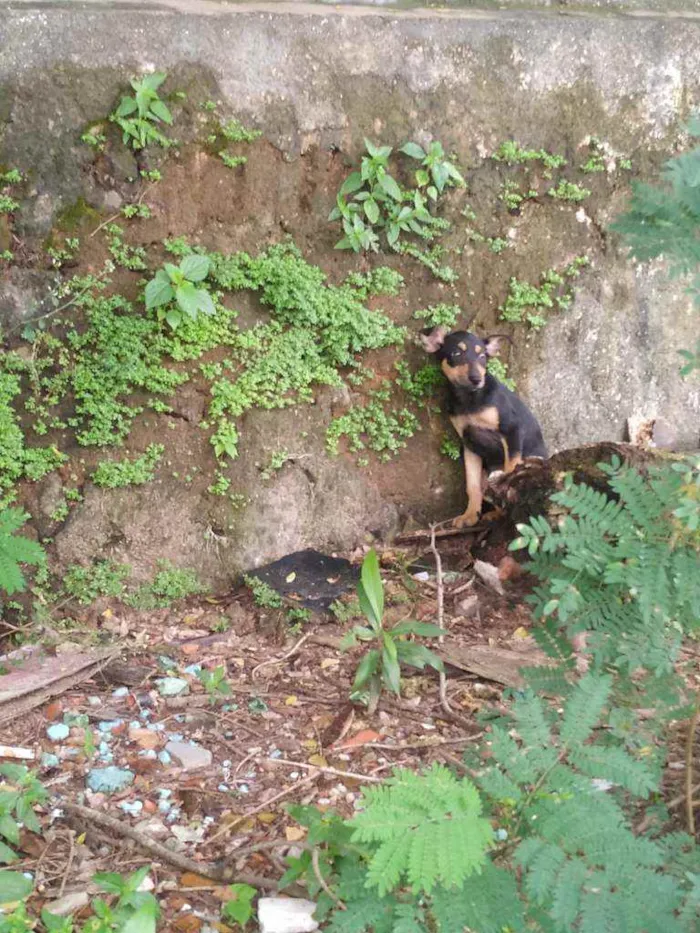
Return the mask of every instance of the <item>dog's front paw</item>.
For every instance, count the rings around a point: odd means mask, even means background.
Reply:
[[[466,512],[454,519],[453,524],[455,528],[469,527],[478,523],[479,513],[468,508]]]

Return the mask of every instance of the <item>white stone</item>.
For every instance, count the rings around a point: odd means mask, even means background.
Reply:
[[[192,771],[207,767],[212,764],[212,754],[209,750],[197,745],[191,745],[185,742],[171,741],[166,746],[166,750],[180,765],[186,771]]]
[[[312,933],[317,930],[319,925],[313,918],[313,914],[316,908],[316,904],[310,900],[284,897],[264,897],[258,901],[258,917],[261,933]]]

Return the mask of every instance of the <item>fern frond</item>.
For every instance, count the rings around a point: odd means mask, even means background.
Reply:
[[[524,910],[513,874],[488,862],[480,874],[467,878],[459,890],[437,889],[433,896],[432,913],[437,922],[440,933],[464,933],[465,929],[479,933],[502,933],[505,929],[517,933],[525,930]]]
[[[375,844],[376,850],[370,861],[367,874],[367,884],[382,894],[397,886],[403,875],[414,892],[423,891],[430,892],[438,883],[458,886],[485,863],[487,850],[494,839],[490,824],[481,814],[481,802],[477,789],[467,780],[458,781],[446,767],[435,764],[422,775],[401,769],[384,785],[364,789],[364,811],[358,813],[351,822],[354,841]]]
[[[657,780],[644,763],[631,757],[622,748],[594,746],[587,745],[569,749],[569,761],[580,771],[593,778],[600,778],[608,780],[623,787],[638,797],[647,798],[657,786]]]
[[[612,677],[605,675],[587,674],[578,682],[566,704],[563,718],[560,729],[561,740],[570,748],[577,744],[585,742],[600,718],[603,709],[608,699],[612,685]]]

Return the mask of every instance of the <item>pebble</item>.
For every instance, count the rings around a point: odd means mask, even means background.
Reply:
[[[112,732],[113,730],[122,725],[123,720],[112,720],[108,721],[102,721],[98,723],[98,728],[99,732],[104,734]]]
[[[195,744],[189,744],[184,742],[172,741],[166,745],[166,750],[181,766],[186,771],[198,770],[210,766],[212,763],[213,757],[211,751]]]
[[[201,664],[195,663],[184,668],[184,673],[193,676],[197,676],[201,672],[202,668]]]
[[[172,757],[167,750],[164,749],[159,752],[157,756],[160,763],[166,766],[170,765],[172,762]]]
[[[134,772],[127,769],[121,769],[114,766],[110,766],[105,768],[93,769],[87,774],[87,785],[89,789],[95,792],[114,793],[124,789],[133,783],[135,776]]]
[[[66,917],[85,907],[89,901],[89,896],[87,891],[76,891],[68,894],[54,901],[45,903],[46,910],[55,916]]]
[[[175,677],[168,677],[160,679],[156,682],[160,695],[164,697],[172,697],[181,695],[185,695],[189,693],[189,686],[187,681],[181,678]]]
[[[58,742],[68,738],[70,731],[69,727],[63,723],[55,723],[48,727],[46,731],[48,737],[51,741]]]
[[[470,595],[461,600],[455,607],[457,613],[466,619],[479,618],[479,598],[475,595]]]
[[[93,707],[102,706],[102,699],[97,696],[89,696],[87,699],[89,705]]]
[[[50,770],[59,767],[59,759],[55,754],[49,753],[44,752],[41,757],[40,761],[42,769]]]
[[[504,595],[504,589],[499,575],[498,568],[491,564],[483,561],[476,560],[473,568],[475,572],[484,583],[500,595]]]
[[[118,698],[122,698],[128,696],[129,692],[129,687],[123,686],[114,690],[111,697]]]
[[[143,727],[138,723],[136,727],[132,726],[129,730],[128,736],[131,742],[135,742],[141,749],[155,749],[159,747],[161,743],[161,738],[159,733],[153,730]]]
[[[132,801],[124,801],[120,802],[119,806],[125,813],[134,815],[140,813],[143,809],[143,802],[140,800],[136,800]]]

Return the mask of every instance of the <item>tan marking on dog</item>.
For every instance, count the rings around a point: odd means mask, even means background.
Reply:
[[[498,430],[499,426],[499,415],[496,406],[490,406],[475,413],[471,413],[467,416],[469,424],[483,429],[494,430]]]
[[[466,351],[467,347],[467,345],[463,342],[459,342],[458,345],[459,349]]]
[[[518,453],[511,457],[507,454],[506,454],[504,470],[505,474],[512,473],[523,461],[522,453]]]
[[[465,482],[467,498],[467,508],[465,512],[454,520],[453,524],[457,527],[476,525],[483,501],[482,490],[482,479],[483,467],[481,458],[466,448],[464,454]]]
[[[484,350],[483,349],[480,345],[477,345],[475,348],[475,352],[480,353]]]

